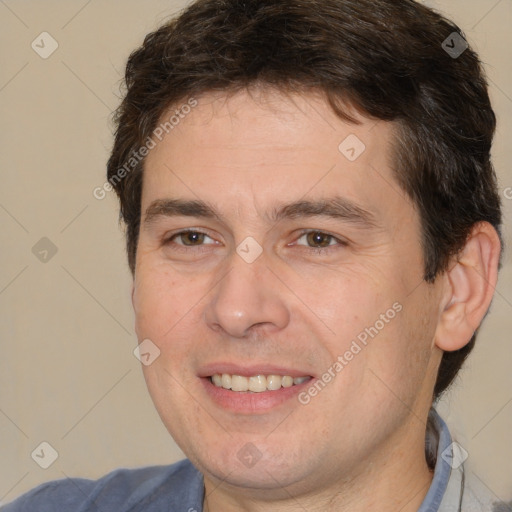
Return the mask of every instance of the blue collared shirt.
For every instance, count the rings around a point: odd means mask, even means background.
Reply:
[[[457,442],[453,442],[448,427],[433,407],[429,414],[429,418],[432,423],[434,431],[430,436],[427,430],[426,446],[432,450],[436,461],[434,475],[431,485],[420,507],[417,512],[491,512],[499,510],[500,501],[484,485],[480,480],[471,473],[465,472],[464,463],[467,453]],[[437,443],[431,438],[438,438]]]
[[[174,512],[202,512],[204,490],[202,474],[186,459],[169,466],[154,466],[135,469],[118,469],[95,481],[78,478],[63,479],[43,484],[28,492],[9,504],[1,508],[1,512],[54,512],[58,511],[75,512]],[[465,474],[461,449],[457,443],[453,443],[447,426],[434,409],[430,410],[430,418],[435,431],[427,434],[426,445],[431,450],[436,461],[433,479],[428,492],[417,512],[491,512],[499,510],[498,501],[475,479],[468,478]]]

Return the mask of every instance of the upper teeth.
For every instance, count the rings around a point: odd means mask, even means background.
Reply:
[[[308,376],[292,378],[291,376],[269,375],[258,375],[247,377],[238,375],[222,374],[215,374],[210,378],[215,386],[242,392],[244,391],[261,392],[269,390],[277,390],[283,387],[287,388],[304,382],[310,378]]]

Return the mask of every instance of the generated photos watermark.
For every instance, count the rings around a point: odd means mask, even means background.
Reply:
[[[187,102],[182,105],[172,113],[168,120],[161,123],[153,130],[152,136],[148,136],[143,145],[138,148],[138,150],[132,152],[130,156],[123,166],[100,187],[93,188],[93,196],[99,200],[103,200],[106,196],[106,192],[111,192],[118,183],[134,170],[157,144],[155,140],[162,141],[163,137],[176,127],[198,104],[198,101],[194,98],[189,98]]]
[[[395,302],[387,311],[379,316],[372,326],[366,328],[360,332],[352,342],[348,350],[345,351],[343,355],[339,355],[334,363],[322,374],[321,378],[317,380],[306,390],[299,393],[298,399],[301,404],[306,405],[310,403],[311,399],[318,395],[327,385],[330,382],[365,348],[370,340],[374,338],[402,311],[403,307],[401,303]]]

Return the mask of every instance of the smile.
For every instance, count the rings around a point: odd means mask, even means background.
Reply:
[[[294,378],[288,375],[256,375],[248,377],[234,374],[215,374],[210,377],[210,380],[216,387],[238,392],[250,392],[259,393],[267,391],[276,391],[282,388],[287,388],[301,384],[311,379],[309,376],[296,377]]]

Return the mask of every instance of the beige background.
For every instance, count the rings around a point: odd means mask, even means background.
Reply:
[[[117,222],[117,204],[112,193],[101,201],[94,198],[91,191],[104,183],[105,163],[111,143],[110,113],[118,105],[118,86],[127,56],[142,40],[144,35],[186,4],[181,1],[147,0],[100,1],[0,0],[0,96],[1,122],[0,163],[1,175],[0,202],[1,243],[0,260],[0,462],[0,502],[7,502],[41,482],[71,476],[98,478],[114,468],[170,463],[183,457],[163,426],[146,391],[139,363],[132,352],[136,344],[130,300],[130,278],[125,260],[123,238]],[[512,262],[508,251],[491,313],[484,325],[477,347],[456,388],[439,407],[469,456],[469,462],[480,479],[502,500],[512,500],[512,342]],[[503,194],[512,184],[512,161],[509,142],[512,129],[512,0],[445,0],[431,3],[457,21],[486,64],[500,127],[493,152]],[[44,440],[52,445],[60,456],[46,471],[32,460],[31,453]],[[60,47],[47,59],[40,58],[30,44],[42,31],[48,31]],[[31,249],[43,237],[49,238],[59,251],[45,263],[38,260]],[[503,199],[507,223],[505,237],[511,246],[512,199]]]

